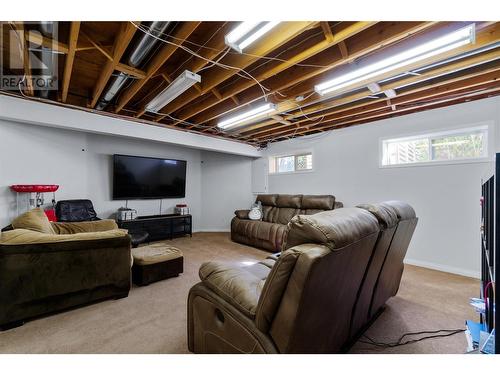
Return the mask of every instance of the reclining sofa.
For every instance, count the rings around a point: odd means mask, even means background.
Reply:
[[[0,331],[21,325],[27,320],[38,316],[97,301],[112,298],[122,298],[128,295],[131,283],[131,249],[130,238],[124,230],[118,229],[114,220],[108,220],[68,223],[49,223],[42,209],[35,209],[14,220],[11,227],[0,235]]]
[[[204,263],[199,270],[200,282],[191,288],[188,298],[188,346],[190,351],[197,353],[335,353],[347,351],[350,346],[378,315],[387,300],[397,293],[403,270],[403,260],[417,222],[414,210],[403,202],[392,201],[378,204],[321,212],[313,215],[298,215],[289,222],[282,253],[278,257],[273,255],[251,266],[213,262]]]
[[[309,215],[336,208],[343,207],[342,202],[336,202],[334,195],[293,195],[263,194],[257,196],[256,201],[260,201],[262,204],[263,215],[262,220],[255,221],[248,218],[249,210],[239,210],[235,211],[235,216],[231,222],[231,239],[236,242],[264,249],[273,252],[281,251],[284,237],[288,224],[294,216],[301,214]]]

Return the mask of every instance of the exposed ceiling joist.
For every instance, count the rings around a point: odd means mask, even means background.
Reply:
[[[89,107],[94,108],[98,100],[108,81],[116,67],[120,62],[120,60],[133,37],[136,31],[136,27],[130,22],[123,22],[114,43],[112,53],[112,60],[106,62],[105,66],[103,68],[92,93],[92,98]]]
[[[332,40],[323,40],[305,50],[301,50],[293,56],[288,58],[277,65],[270,68],[264,67],[254,75],[255,79],[261,82],[282,72],[293,66],[302,62],[315,55],[344,40],[365,30],[376,22],[357,22],[344,28],[339,29]],[[221,94],[222,98],[217,100],[210,98],[179,112],[177,117],[183,120],[188,119],[216,105],[229,98],[233,98],[236,95],[256,85],[255,80],[247,80],[226,90],[224,94]]]
[[[72,72],[74,59],[79,35],[80,25],[80,21],[72,21],[70,27],[70,32],[68,46],[68,52],[66,56],[63,77],[61,101],[66,103]]]
[[[152,59],[146,69],[145,76],[144,78],[135,82],[131,87],[124,91],[119,100],[115,109],[116,113],[120,112],[125,106],[139,91],[144,85],[163,65],[174,53],[178,48],[177,44],[182,45],[182,42],[177,42],[178,39],[182,41],[186,40],[196,29],[200,24],[202,22],[185,22],[177,29],[174,35],[175,44],[165,44],[160,50]]]

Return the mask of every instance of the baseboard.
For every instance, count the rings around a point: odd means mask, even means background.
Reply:
[[[412,265],[420,267],[427,268],[439,271],[465,276],[478,279],[480,278],[480,272],[478,271],[467,270],[465,269],[439,264],[412,259],[405,259],[404,262],[406,264]]]

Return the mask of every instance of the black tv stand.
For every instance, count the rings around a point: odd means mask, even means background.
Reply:
[[[147,232],[149,235],[149,241],[155,241],[169,239],[183,235],[188,235],[192,236],[192,215],[166,214],[168,215],[158,215],[140,216],[132,220],[118,220],[117,222],[119,227],[128,230],[132,233],[143,232]]]

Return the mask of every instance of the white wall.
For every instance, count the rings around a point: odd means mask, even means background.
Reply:
[[[203,216],[202,223],[204,231],[230,231],[230,222],[236,209],[248,209],[253,202],[254,198],[251,187],[252,169],[252,158],[241,156],[202,151],[202,210]]]
[[[111,155],[118,153],[134,155],[170,158],[187,160],[187,182],[185,199],[164,199],[162,213],[171,213],[176,203],[186,202],[190,205],[193,216],[194,230],[201,228],[201,151],[196,149],[122,137],[116,137],[42,127],[0,120],[0,227],[6,226],[16,215],[16,195],[7,187],[12,184],[49,183],[59,184],[60,188],[56,195],[57,200],[67,199],[88,198],[92,200],[96,210],[101,217],[108,217],[126,202],[112,200],[112,162]],[[159,214],[159,200],[129,201],[129,207],[137,209],[140,215]],[[52,195],[46,194],[48,204]]]
[[[379,138],[390,137],[446,129],[489,121],[494,122],[492,128],[496,128],[500,122],[499,108],[500,102],[498,97],[376,122],[330,132],[309,138],[300,138],[271,145],[266,152],[267,156],[303,150],[313,150],[314,172],[269,176],[269,189],[271,193],[333,194],[348,207],[361,203],[397,199],[405,201],[414,207],[420,220],[406,258],[406,262],[466,275],[477,276],[480,269],[479,229],[480,217],[479,199],[481,178],[487,176],[492,170],[492,163],[478,163],[392,168],[379,168]],[[500,151],[500,141],[497,147]]]

